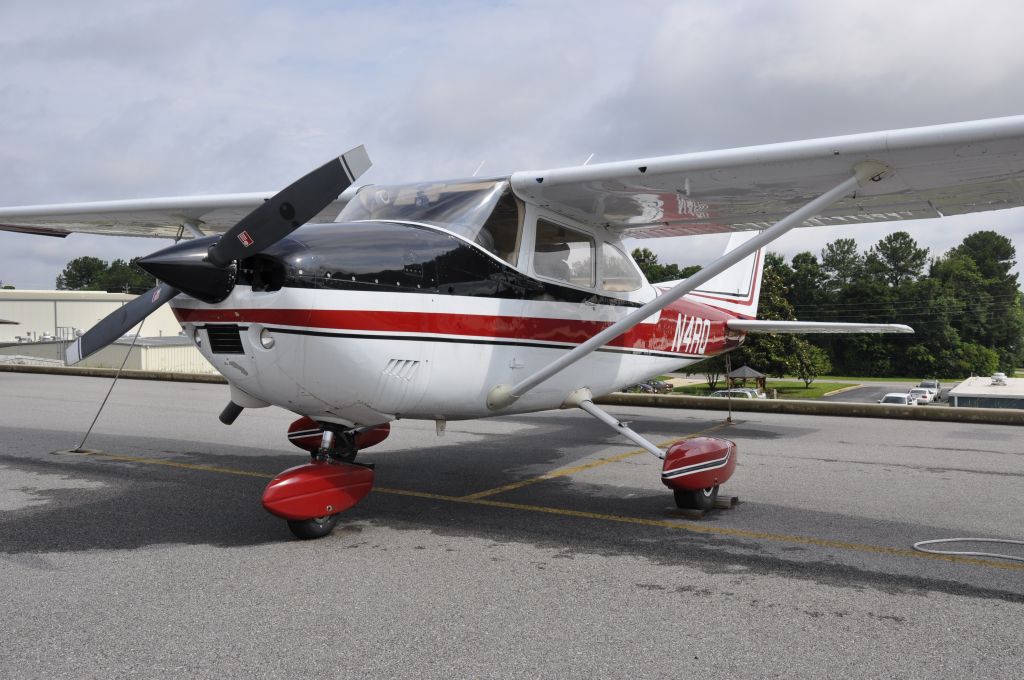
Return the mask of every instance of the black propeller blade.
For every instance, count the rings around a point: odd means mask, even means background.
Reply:
[[[159,285],[122,306],[96,324],[66,349],[66,356],[68,365],[76,363],[117,340],[163,304],[178,294],[178,290],[161,282]]]
[[[360,146],[332,160],[301,178],[278,193],[244,218],[221,237],[219,241],[210,248],[207,258],[210,263],[222,267],[237,259],[241,259],[257,253],[280,240],[311,219],[333,201],[359,176],[371,165],[364,148]]]
[[[172,246],[140,260],[141,265],[159,278],[163,274],[172,279],[174,286],[163,283],[120,308],[99,322],[68,347],[66,357],[68,365],[76,363],[113,342],[182,290],[195,297],[212,302],[225,299],[234,283],[233,261],[254,255],[285,237],[324,209],[370,167],[370,161],[363,146],[358,146],[304,176],[273,196],[242,219],[209,248],[204,259],[187,247]]]

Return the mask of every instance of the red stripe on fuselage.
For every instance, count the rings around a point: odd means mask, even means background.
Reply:
[[[580,344],[609,326],[612,322],[534,317],[417,312],[351,310],[249,309],[209,309],[175,308],[174,313],[181,323],[255,323],[331,330],[376,333],[398,333],[464,336],[476,338],[510,339],[543,342]],[[708,306],[678,301],[664,310],[657,324],[642,323],[610,342],[607,346],[693,355],[693,346],[688,353],[684,345],[672,350],[679,314],[687,318],[695,317],[710,320],[710,335],[704,354],[714,355],[738,343],[726,340],[726,321],[736,316]]]

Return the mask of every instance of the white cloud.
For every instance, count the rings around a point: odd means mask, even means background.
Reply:
[[[486,173],[576,164],[592,153],[600,161],[1013,114],[1024,111],[1024,92],[1016,82],[1024,64],[1016,33],[1024,18],[1024,6],[1009,2],[894,3],[869,0],[853,4],[787,1],[614,2],[266,3],[215,1],[125,3],[4,2],[0,10],[0,173],[0,205],[273,189],[353,145],[365,142],[376,165],[364,179],[376,182],[469,175],[483,159]],[[140,255],[159,247],[159,241],[71,238],[62,241],[0,233],[0,277],[22,287],[48,286],[66,261],[81,254]],[[720,251],[714,239],[698,243],[646,242],[670,260]],[[917,239],[939,252],[958,239],[947,226],[907,227]],[[1024,253],[1019,217],[984,215],[964,228],[1008,228]],[[827,232],[797,237],[808,243]]]

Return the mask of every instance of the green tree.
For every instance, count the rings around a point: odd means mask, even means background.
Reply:
[[[1009,272],[1016,263],[1014,246],[1006,237],[991,231],[980,231],[971,234],[932,266],[932,275],[942,282],[949,296],[957,301],[959,313],[953,322],[963,341],[996,351],[998,357],[998,369],[1010,374],[1024,359],[1024,310],[1017,275]],[[978,366],[985,362],[972,349],[972,360]]]
[[[1006,237],[993,231],[979,231],[969,235],[951,252],[966,256],[973,260],[977,265],[981,275],[987,279],[998,279],[1006,277],[1017,283],[1017,274],[1010,275],[1010,271],[1016,263],[1015,258],[1015,249],[1011,241]]]
[[[676,264],[663,264],[659,263],[657,255],[647,248],[637,248],[632,251],[632,256],[650,283],[657,283],[688,278],[701,269],[700,265],[693,265],[680,269]]]
[[[834,291],[839,290],[849,285],[858,277],[863,266],[863,256],[858,252],[855,239],[850,238],[845,239],[839,239],[826,245],[821,254],[821,269],[826,278],[828,289]]]
[[[747,365],[766,374],[779,377],[791,371],[790,358],[794,336],[774,334],[752,334],[747,336],[745,343],[733,353],[732,363],[736,366]],[[795,320],[793,308],[787,298],[788,291],[785,282],[792,277],[793,271],[782,256],[776,253],[766,253],[758,311],[759,318],[775,320]]]
[[[702,265],[688,265],[679,269],[679,279],[685,279],[691,277],[702,269]]]
[[[60,290],[97,290],[108,268],[107,263],[99,258],[88,256],[82,256],[70,261],[56,279],[56,288]]]
[[[70,261],[56,280],[57,288],[63,290],[101,290],[109,292],[142,293],[155,285],[155,279],[139,267],[136,258],[128,262],[118,258],[109,264],[99,258],[84,256]]]
[[[899,231],[887,235],[871,248],[864,261],[864,268],[869,275],[881,277],[889,286],[895,287],[920,277],[928,258],[929,249],[919,247],[916,241],[907,232]]]
[[[105,290],[112,292],[120,292],[140,294],[155,286],[155,279],[137,265],[138,258],[134,258],[128,262],[118,258],[112,262],[103,278],[102,285]]]
[[[793,257],[791,267],[792,273],[787,283],[789,301],[793,306],[797,317],[803,319],[817,319],[820,308],[827,302],[827,295],[824,286],[828,278],[815,256],[809,252],[801,252]]]
[[[720,354],[713,357],[708,358],[687,366],[682,370],[688,375],[703,374],[709,391],[715,391],[719,382],[726,371],[726,360],[724,354]]]
[[[801,338],[797,337],[792,344],[791,364],[794,373],[805,383],[805,387],[809,387],[818,376],[831,370],[831,364],[825,351],[820,348]]]

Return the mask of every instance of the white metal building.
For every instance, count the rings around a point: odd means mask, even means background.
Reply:
[[[124,361],[124,369],[184,373],[209,374],[217,373],[213,367],[202,355],[189,339],[181,336],[138,338],[132,348],[132,338],[122,338],[80,362],[75,366],[103,368],[119,368]],[[64,352],[69,342],[51,340],[42,342],[11,344],[0,347],[0,363],[9,363],[31,365],[64,365]]]
[[[22,290],[0,290],[0,319],[13,323],[0,323],[0,342],[28,342],[53,339],[73,339],[77,330],[86,330],[108,314],[136,297],[128,294],[85,291]],[[141,325],[143,337],[158,337],[177,336],[181,329],[169,307],[165,305],[151,315]],[[138,325],[132,332],[139,332]]]
[[[1024,409],[1024,378],[1005,378],[1001,380],[995,380],[991,377],[969,377],[949,391],[948,397],[950,406],[969,407],[1006,408]]]

